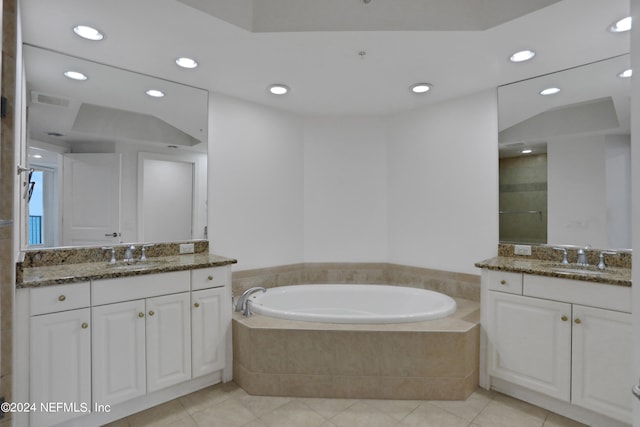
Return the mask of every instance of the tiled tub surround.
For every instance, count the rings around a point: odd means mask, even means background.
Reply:
[[[179,255],[179,243],[160,243],[146,249],[148,261],[125,267],[124,263],[119,261],[115,264],[109,264],[110,252],[96,247],[61,248],[27,251],[23,253],[23,259],[16,266],[16,287],[45,286],[94,280],[186,270],[226,265],[236,263],[236,260],[208,253],[208,241],[195,241],[195,253]],[[125,248],[131,244],[115,246],[117,260],[122,260]],[[137,260],[140,256],[140,250],[141,244],[134,244],[137,248],[134,255]]]
[[[234,272],[232,285],[234,295],[239,295],[245,290],[255,286],[261,286],[267,288],[303,284],[340,283],[384,284],[414,287],[440,292],[455,298],[461,298],[476,301],[480,300],[480,275],[475,275],[384,263],[302,263],[290,265]]]
[[[412,323],[375,325],[335,324],[285,320],[256,315],[246,318],[235,312],[233,321],[234,351],[234,381],[250,394],[277,396],[395,399],[426,399],[455,400],[466,399],[478,386],[479,318],[479,302],[456,298],[458,309],[454,315],[441,319]]]

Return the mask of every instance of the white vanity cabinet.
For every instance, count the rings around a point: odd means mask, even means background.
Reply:
[[[516,275],[522,277],[522,293],[514,292],[514,286],[499,287],[500,275],[506,274],[498,271],[483,270],[482,277],[484,305],[483,322],[486,335],[486,371],[485,384],[503,392],[573,417],[578,417],[583,422],[599,424],[590,417],[595,413],[623,423],[631,423],[632,349],[630,291],[628,287],[509,272],[511,283],[518,282]],[[588,411],[576,412],[576,406]],[[554,399],[545,399],[541,395]]]
[[[91,401],[91,337],[89,300],[88,283],[56,286],[39,289],[34,289],[31,293],[35,315],[30,318],[30,334],[31,356],[29,360],[30,372],[30,403],[36,405],[31,414],[30,424],[34,427],[60,423],[82,415],[83,410],[91,410],[87,404]],[[48,414],[41,405],[48,405],[57,402],[65,402],[75,410],[60,410],[55,406]],[[82,305],[86,308],[75,308]]]
[[[115,279],[92,281],[92,315],[94,324],[93,337],[93,404],[117,404],[145,394],[189,380],[191,375],[190,275],[188,271],[175,272]],[[130,300],[146,294],[147,298]],[[114,299],[125,301],[113,303]]]
[[[65,403],[66,409],[47,413],[40,411],[15,415],[15,426],[48,426],[61,423],[66,426],[98,426],[210,385],[231,379],[230,353],[231,335],[231,266],[224,266],[96,280],[89,282],[17,289],[16,310],[19,332],[25,332],[28,340],[17,340],[16,376],[26,379],[27,387],[18,387],[13,400],[24,402]],[[102,412],[94,408],[111,408]]]

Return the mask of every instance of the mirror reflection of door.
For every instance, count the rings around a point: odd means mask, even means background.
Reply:
[[[121,154],[104,153],[96,154],[64,154],[63,213],[63,223],[62,244],[66,246],[111,244],[120,243],[121,193]]]
[[[189,161],[177,161],[160,158],[141,158],[139,165],[139,174],[141,178],[139,182],[139,241],[178,241],[192,239],[195,164]]]

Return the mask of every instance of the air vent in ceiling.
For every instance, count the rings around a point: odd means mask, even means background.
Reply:
[[[70,104],[70,100],[68,99],[39,92],[31,91],[31,97],[32,103],[37,104],[58,107],[65,108],[69,108]]]

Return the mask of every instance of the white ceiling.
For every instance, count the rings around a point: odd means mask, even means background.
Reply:
[[[259,21],[258,8],[249,10],[257,16],[243,15],[221,0],[224,20],[175,0],[21,0],[23,40],[27,43],[157,77],[183,83],[305,115],[389,114],[424,106],[516,81],[629,52],[629,34],[612,34],[606,30],[611,23],[629,13],[628,0],[564,0],[483,31],[344,31],[254,32],[228,22],[234,15],[249,26]],[[550,1],[513,1],[513,8],[504,8],[510,1],[481,1],[484,11],[481,25],[468,12],[461,13],[467,20],[466,27],[493,25],[485,18],[494,15],[506,19],[521,7],[533,9]],[[77,24],[96,26],[107,35],[101,43],[81,40],[70,30]],[[507,59],[511,53],[522,48],[532,48],[539,54],[529,63],[511,64]],[[363,9],[398,4],[399,0],[373,0],[369,5],[360,0],[341,0]],[[275,97],[267,92],[266,87],[273,82],[287,83],[293,90],[284,97]],[[179,56],[189,56],[198,60],[201,66],[194,70],[181,70],[173,61]],[[425,96],[411,94],[407,88],[415,82],[431,82],[435,87]],[[328,7],[334,3],[315,1],[314,11],[323,6],[322,15],[330,16],[341,13]],[[396,8],[395,15],[404,15],[407,22],[417,22],[412,8]],[[448,13],[429,15],[429,22],[438,22],[434,17],[450,20]],[[297,7],[295,13],[308,19],[316,15]],[[254,4],[249,0],[233,0],[245,6]],[[272,0],[255,0],[264,6]],[[445,5],[453,0],[439,0]]]

